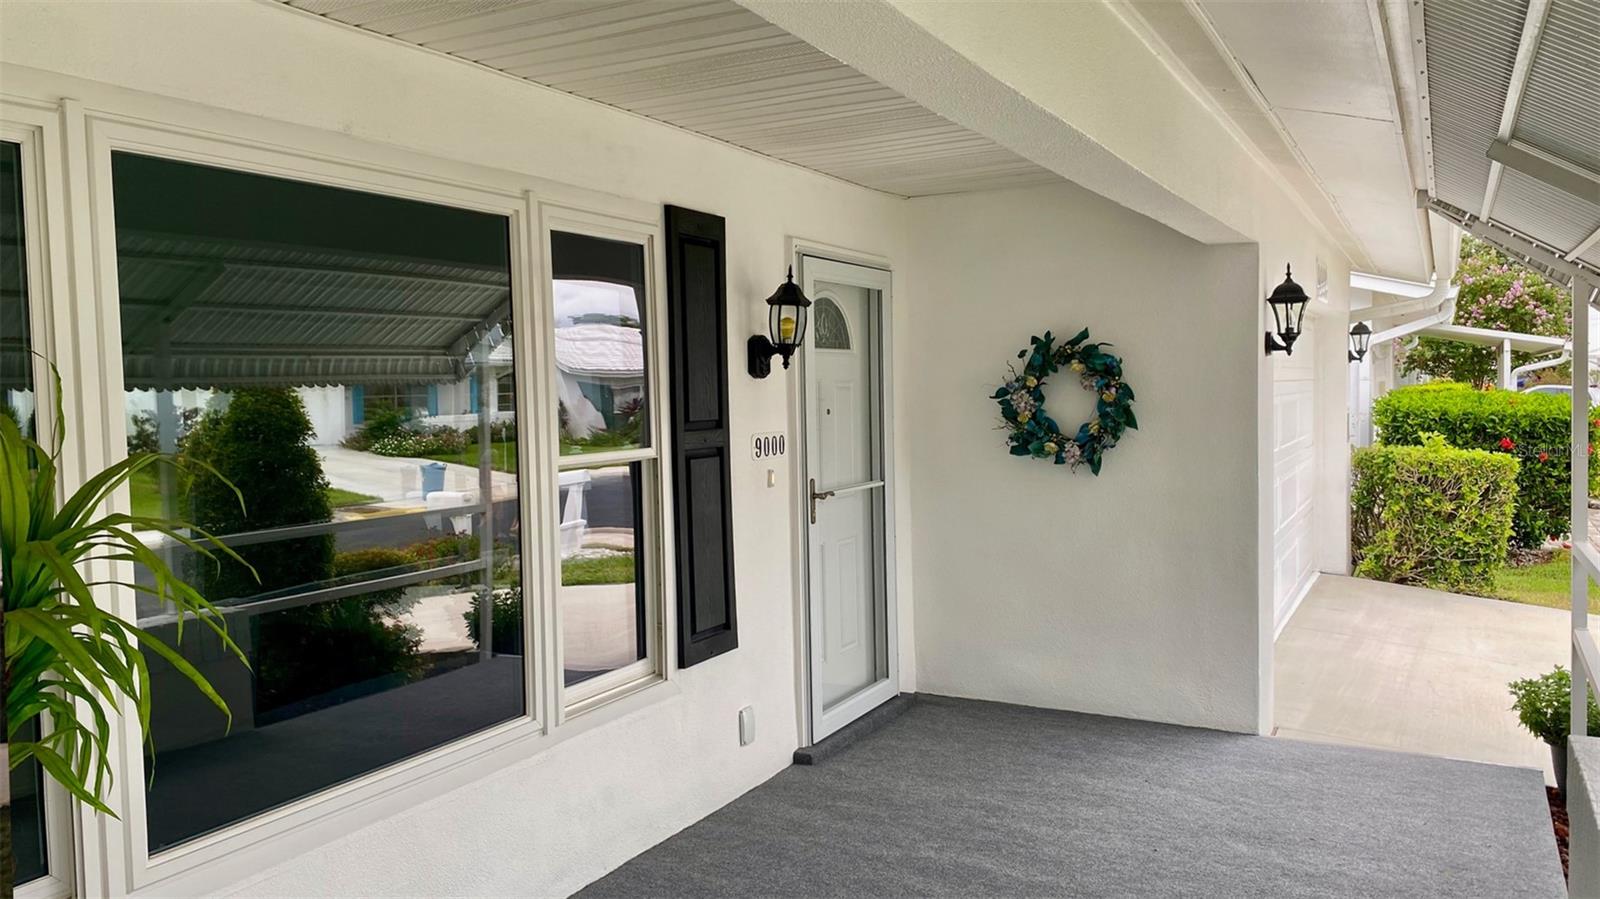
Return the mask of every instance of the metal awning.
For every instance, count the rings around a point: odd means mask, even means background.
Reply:
[[[250,245],[180,236],[118,231],[125,386],[130,389],[225,388],[252,385],[302,385],[449,382],[464,378],[472,348],[497,325],[508,326],[509,277],[506,271],[348,252]]]
[[[1600,280],[1600,0],[1427,0],[1413,6],[1413,33],[1426,36],[1413,61],[1418,69],[1425,126],[1430,208],[1514,254],[1564,284],[1581,275],[1592,284]]]

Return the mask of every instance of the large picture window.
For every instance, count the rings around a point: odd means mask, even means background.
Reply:
[[[169,452],[214,466],[243,492],[243,510],[227,485],[200,473],[153,472],[130,485],[133,512],[178,518],[218,535],[254,567],[210,564],[152,533],[146,541],[225,612],[230,633],[248,655],[248,669],[199,628],[184,629],[181,651],[214,685],[233,711],[231,729],[191,684],[167,666],[152,670],[154,776],[145,779],[149,849],[158,851],[521,715],[527,711],[515,416],[498,398],[513,395],[510,221],[503,216],[115,151],[112,162],[128,450]],[[138,622],[173,643],[175,624],[155,602],[138,600]]]
[[[568,704],[649,673],[653,611],[650,577],[657,527],[648,498],[658,493],[658,457],[650,436],[650,399],[653,387],[648,357],[647,252],[642,244],[558,230],[550,234],[555,355],[560,443],[560,611],[563,678]]]

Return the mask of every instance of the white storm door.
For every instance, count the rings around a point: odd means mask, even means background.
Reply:
[[[889,272],[810,257],[802,257],[802,287],[812,300],[802,362],[805,416],[805,521],[808,537],[809,689],[811,696],[811,738],[818,741],[898,693],[893,607],[890,597],[891,540],[888,534],[884,379],[886,343],[882,338],[889,291]]]

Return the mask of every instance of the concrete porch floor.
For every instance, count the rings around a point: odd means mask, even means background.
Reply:
[[[1322,574],[1275,642],[1275,734],[1280,737],[1404,751],[1474,761],[1537,768],[1554,784],[1548,748],[1519,727],[1506,686],[1509,681],[1545,672],[1569,660],[1569,616],[1565,611],[1353,578]]]

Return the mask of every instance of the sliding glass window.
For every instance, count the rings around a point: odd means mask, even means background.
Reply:
[[[650,501],[658,492],[657,453],[650,438],[650,400],[654,386],[650,375],[646,245],[556,230],[550,236],[555,329],[553,362],[558,398],[561,579],[559,593],[563,679],[568,704],[650,674],[652,614],[650,569],[654,561],[656,528]]]
[[[11,418],[26,436],[33,437],[35,399],[26,254],[26,223],[23,202],[22,146],[14,142],[0,141],[0,414]],[[45,829],[44,780],[38,763],[31,760],[10,770],[12,844],[15,860],[15,883],[20,884],[40,878],[48,872]],[[38,721],[30,721],[15,738],[24,741],[36,738]]]
[[[130,485],[133,512],[179,519],[218,535],[254,567],[210,563],[152,532],[143,539],[225,613],[230,633],[248,655],[248,669],[201,628],[185,627],[180,650],[211,682],[232,709],[232,728],[186,679],[167,665],[152,672],[154,775],[146,779],[149,848],[158,851],[521,715],[526,708],[516,444],[515,397],[509,220],[498,215],[119,152],[112,157],[128,451],[169,453],[213,467],[243,493],[243,508],[228,484],[193,465],[182,473],[150,468]],[[138,622],[171,642],[177,634],[168,610],[141,596]]]

